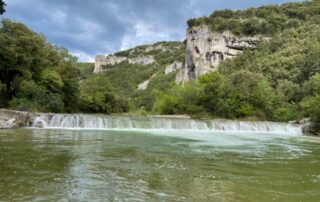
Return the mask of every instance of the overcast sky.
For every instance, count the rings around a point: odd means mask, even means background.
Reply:
[[[133,47],[137,45],[153,43],[157,41],[182,40],[185,38],[186,21],[191,18],[207,15],[210,15],[214,10],[225,9],[243,9],[251,7],[255,7],[267,4],[288,2],[290,0],[4,0],[7,5],[6,9],[7,11],[3,16],[23,23],[35,31],[43,33],[48,39],[52,43],[63,46],[69,49],[71,53],[79,57],[80,61],[93,61],[96,54],[106,54]]]

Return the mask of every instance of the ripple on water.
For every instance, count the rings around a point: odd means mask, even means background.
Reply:
[[[252,201],[267,202],[273,199],[277,201],[319,201],[320,195],[320,141],[310,138],[266,134],[177,131],[130,132],[126,131],[70,131],[24,130],[8,133],[0,132],[0,200],[15,201],[24,199],[28,201],[53,201],[66,200],[89,201],[232,201]]]

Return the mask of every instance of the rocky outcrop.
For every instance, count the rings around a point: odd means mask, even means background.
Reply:
[[[102,55],[98,55],[97,57],[96,55],[95,62],[94,73],[99,73],[103,71],[103,70],[102,66],[107,65],[114,65],[122,62],[128,59],[124,57],[119,57],[111,55],[107,56]]]
[[[145,50],[146,52],[150,52],[160,50],[163,52],[165,51],[169,51],[167,50],[169,49],[161,44],[157,45],[153,45],[147,46]]]
[[[156,75],[155,73],[154,75],[151,75],[153,76],[149,79],[145,81],[138,85],[138,90],[146,90],[147,89],[150,82]]]
[[[176,81],[178,83],[183,83],[188,81],[193,80],[202,75],[204,75],[210,72],[218,69],[218,65],[223,61],[227,59],[232,58],[240,54],[246,49],[254,49],[260,39],[257,37],[238,37],[228,32],[220,33],[215,32],[211,32],[207,26],[203,25],[203,26],[193,28],[187,31],[187,43],[186,52],[185,65],[183,69],[177,76]]]
[[[146,65],[155,63],[155,60],[153,56],[140,56],[132,58],[123,57],[119,56],[111,55],[103,56],[105,55],[98,55],[97,57],[96,55],[95,62],[94,73],[99,73],[104,71],[103,66],[106,65],[113,65],[118,64],[122,62],[126,61],[130,64],[135,64]]]
[[[0,129],[10,129],[15,128],[17,127],[16,120],[14,117],[13,119],[7,120],[0,120]]]
[[[316,131],[315,131],[313,127],[310,119],[308,118],[304,118],[306,119],[303,119],[297,122],[299,124],[303,125],[302,129],[303,133],[303,134],[307,135],[320,136],[320,133]]]
[[[17,111],[2,109],[0,109],[0,129],[9,129],[13,128],[31,126],[32,124],[34,119],[39,115],[38,113],[34,113]]]
[[[155,63],[155,60],[153,56],[138,56],[140,57],[130,58],[128,59],[128,63],[131,64],[135,64],[146,65]]]
[[[181,69],[182,69],[183,65],[181,62],[177,62],[177,61],[169,65],[165,68],[165,74],[169,74],[177,71]]]

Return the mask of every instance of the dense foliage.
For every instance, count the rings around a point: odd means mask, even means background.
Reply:
[[[93,63],[77,63],[77,59],[69,54],[67,50],[63,48],[54,46],[47,41],[43,35],[35,33],[22,24],[7,20],[3,20],[0,30],[0,107],[10,108],[20,110],[50,112],[75,112],[79,111],[92,112],[100,112],[109,113],[126,111],[126,101],[118,97],[107,82],[105,78],[91,77],[93,68]],[[81,81],[85,79],[89,80]]]
[[[203,116],[231,118],[255,117],[262,118],[272,117],[272,113],[276,99],[275,93],[265,78],[260,74],[254,73],[247,71],[239,71],[228,76],[224,76],[217,72],[206,75],[196,81],[171,89],[169,93],[160,95],[159,98],[154,107],[154,111],[164,114],[181,114],[186,113],[192,115],[204,117]]]
[[[0,0],[0,15],[2,15],[5,11],[5,7],[6,5],[3,0]]]
[[[152,46],[141,46],[114,54],[117,56],[132,58],[142,56],[153,56],[156,61],[155,63],[147,65],[134,64],[130,64],[126,61],[118,64],[104,66],[105,72],[101,74],[113,86],[118,94],[128,99],[128,103],[130,106],[130,111],[151,110],[157,94],[168,90],[175,82],[176,72],[165,74],[165,67],[176,61],[183,62],[184,60],[185,45],[180,42],[160,42],[152,45],[154,48],[159,46],[163,48],[147,51],[146,49]],[[147,90],[139,90],[138,85],[150,78],[150,81]]]
[[[234,11],[230,10],[219,10],[214,12],[211,16],[194,19],[190,19],[188,22],[189,28],[205,24],[209,26],[212,31],[217,31],[222,32],[228,30],[237,35],[254,35],[261,34],[270,36],[289,28],[296,28],[306,22],[310,22],[320,24],[320,0],[313,0],[311,1],[306,1],[299,3],[288,3],[281,5],[270,5],[257,8],[253,8],[241,11],[241,10]]]
[[[311,118],[312,125],[311,126],[313,131],[312,132],[316,134],[320,135],[320,75],[318,72],[313,78],[311,82],[312,90],[312,95],[309,96],[304,99],[301,104],[303,109],[304,109],[305,115]]]
[[[212,16],[188,20],[189,28],[201,25],[209,26],[211,30],[220,32],[229,31],[237,35],[261,35],[269,40],[262,40],[254,50],[245,50],[243,54],[232,60],[226,60],[219,67],[219,72],[213,72],[183,86],[175,85],[176,71],[165,75],[165,68],[175,62],[184,62],[185,54],[185,44],[180,42],[160,42],[151,46],[141,46],[128,50],[115,53],[116,56],[131,58],[142,56],[153,56],[156,62],[149,65],[130,64],[126,61],[118,64],[104,66],[104,72],[98,75],[93,75],[93,63],[78,63],[76,58],[70,55],[66,49],[50,44],[43,35],[35,33],[22,24],[8,20],[2,20],[0,30],[0,107],[32,111],[56,112],[118,113],[143,111],[149,113],[172,114],[189,114],[196,117],[214,117],[280,121],[300,120],[304,117],[310,117],[312,124],[312,132],[319,134],[320,127],[320,0],[299,2],[280,5],[274,5],[240,11],[227,10],[214,12]],[[138,90],[138,85],[147,80],[150,81],[147,90]],[[4,3],[0,0],[0,14],[4,12]]]
[[[100,75],[97,75],[81,82],[80,87],[80,105],[81,109],[85,112],[106,113],[106,114],[115,113],[122,113],[128,111],[126,100],[120,97],[116,94],[114,89],[109,82],[105,77]]]
[[[78,62],[77,67],[80,71],[80,80],[83,80],[88,78],[92,76],[93,75],[94,67],[94,63],[79,63]]]
[[[43,36],[32,31],[22,24],[3,19],[0,31],[0,72],[1,96],[0,107],[9,107],[21,110],[46,111],[54,112],[71,111],[76,110],[75,103],[77,103],[78,89],[78,82],[76,78],[79,72],[75,67],[76,63],[76,59],[68,53],[66,49],[54,46],[46,41]]]
[[[262,120],[282,121],[299,120],[305,117],[311,117],[313,132],[320,131],[320,87],[319,83],[320,61],[320,28],[319,24],[320,14],[320,1],[316,0],[299,3],[290,3],[279,6],[275,5],[241,11],[217,11],[207,18],[194,19],[189,21],[190,27],[202,24],[209,25],[213,31],[231,31],[235,34],[253,35],[260,34],[271,36],[268,40],[262,40],[255,50],[246,50],[243,54],[232,60],[226,60],[219,67],[219,72],[211,73],[183,86],[176,86],[166,94],[160,94],[153,108],[155,113],[170,114],[185,113],[196,116],[235,118],[252,118]],[[270,29],[266,30],[261,29],[262,23],[271,23]],[[247,22],[256,21],[254,28],[249,31]],[[272,19],[281,20],[272,23]],[[292,23],[294,26],[288,25]]]

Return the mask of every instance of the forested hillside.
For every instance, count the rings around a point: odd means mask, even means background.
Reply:
[[[311,0],[309,1],[291,3],[287,3],[282,5],[268,5],[257,8],[253,8],[242,11],[242,10],[235,11],[229,10],[218,10],[208,17],[203,17],[189,20],[188,23],[189,28],[201,25],[208,25],[212,31],[222,32],[227,30],[232,32],[233,34],[251,36],[261,34],[265,36],[272,36],[287,29],[300,27],[303,24],[307,22],[313,24],[320,24],[320,0]]]
[[[269,38],[260,42],[255,50],[246,50],[242,55],[231,60],[227,60],[219,66],[219,71],[211,73],[183,86],[176,86],[167,94],[163,94],[155,105],[154,110],[159,113],[170,114],[185,113],[201,117],[248,118],[277,121],[299,120],[305,117],[311,117],[313,121],[313,130],[319,130],[320,105],[319,83],[320,73],[320,1],[315,0],[298,3],[290,3],[279,6],[275,5],[241,11],[235,11],[227,10],[214,12],[210,17],[188,20],[189,28],[195,28],[201,25],[208,25],[212,31],[222,32],[229,31],[237,35],[258,35]]]
[[[211,32],[230,32],[237,36],[255,36],[262,39],[255,48],[241,50],[239,56],[224,60],[215,71],[183,85],[175,85],[175,79],[178,72],[176,68],[183,68],[186,54],[186,44],[181,42],[161,42],[151,45],[141,46],[113,54],[112,57],[119,57],[123,61],[102,66],[102,71],[98,74],[93,74],[94,64],[88,63],[78,63],[76,58],[70,55],[66,49],[49,43],[43,35],[34,32],[21,23],[8,20],[2,20],[0,30],[0,107],[21,110],[51,112],[122,113],[189,114],[195,117],[204,118],[217,117],[221,118],[284,121],[299,120],[309,116],[313,122],[312,131],[320,131],[320,0],[304,1],[305,2],[266,6],[240,11],[215,11],[211,16],[188,20],[189,30],[195,30],[200,26],[208,26]],[[146,64],[134,63],[129,61],[141,57],[152,57],[154,62]],[[209,40],[208,43],[215,43]]]
[[[166,92],[174,85],[177,72],[176,68],[170,70],[170,66],[179,63],[182,68],[185,56],[185,44],[181,42],[160,42],[150,45],[139,46],[125,51],[118,52],[113,55],[116,57],[123,57],[129,59],[149,57],[154,58],[154,62],[150,64],[131,64],[125,61],[115,64],[104,65],[101,67],[105,70],[88,80],[102,79],[107,80],[120,96],[126,99],[130,111],[140,113],[151,112],[153,104],[157,95],[162,92]],[[143,86],[139,90],[139,85]],[[145,86],[142,85],[145,81]]]

